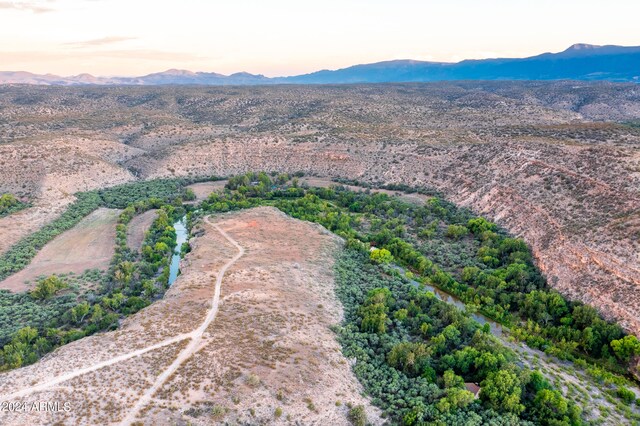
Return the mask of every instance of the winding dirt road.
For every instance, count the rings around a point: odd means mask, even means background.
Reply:
[[[8,394],[0,395],[0,400],[10,400],[48,389],[61,383],[108,366],[119,363],[157,349],[185,340],[190,338],[190,343],[179,354],[172,364],[163,371],[157,378],[154,383],[139,399],[126,417],[122,420],[121,425],[128,425],[132,423],[142,408],[151,401],[154,394],[179,367],[197,350],[205,331],[214,320],[218,311],[222,280],[227,270],[244,255],[244,248],[217,225],[204,218],[205,222],[214,228],[237,249],[238,253],[221,268],[216,277],[215,290],[207,316],[198,328],[189,333],[182,334],[150,346],[125,354],[117,356],[86,368],[74,370],[42,383]]]

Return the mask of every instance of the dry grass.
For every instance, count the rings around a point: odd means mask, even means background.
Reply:
[[[135,251],[139,251],[141,249],[145,234],[157,216],[157,210],[150,210],[134,217],[128,225],[127,234],[127,244],[129,248]]]
[[[376,421],[377,414],[360,394],[361,388],[341,354],[339,346],[329,326],[340,322],[342,310],[334,295],[332,270],[333,252],[339,244],[335,237],[318,227],[294,220],[271,208],[259,208],[221,216],[218,224],[246,249],[246,254],[228,271],[222,286],[221,303],[216,320],[208,329],[200,351],[185,363],[157,394],[155,403],[145,414],[146,422],[185,421],[195,424],[210,424],[220,413],[209,415],[207,411],[196,411],[197,417],[179,413],[182,407],[197,407],[208,404],[228,408],[224,421],[250,424],[279,422],[286,423],[286,418],[305,424],[348,424],[344,407],[335,406],[336,394],[343,394],[346,400],[367,405],[371,420]],[[281,405],[285,416],[274,418],[274,409]],[[305,398],[313,397],[316,410],[310,410]]]
[[[561,82],[447,82],[430,84],[399,84],[348,86],[171,88],[137,87],[89,88],[3,87],[0,99],[0,142],[0,190],[29,196],[38,208],[22,213],[22,220],[0,220],[6,239],[0,240],[0,253],[20,238],[55,217],[74,192],[141,178],[226,175],[251,171],[303,172],[328,178],[341,177],[369,182],[398,183],[435,188],[454,202],[484,214],[528,242],[552,286],[571,298],[589,303],[636,334],[640,334],[640,129],[618,122],[640,120],[640,97],[634,85]],[[203,184],[202,197],[210,190]]]
[[[115,250],[115,229],[119,210],[100,208],[86,217],[74,227],[58,236],[42,248],[26,268],[0,282],[0,288],[15,291],[27,291],[30,287],[26,282],[33,284],[37,277],[71,272],[80,274],[89,269],[107,269]]]
[[[227,182],[222,180],[221,181],[207,182],[196,183],[188,186],[188,188],[192,189],[196,196],[196,200],[199,201],[206,199],[211,193],[222,189]]]

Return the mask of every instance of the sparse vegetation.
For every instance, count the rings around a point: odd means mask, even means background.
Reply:
[[[357,426],[366,426],[367,422],[366,412],[363,405],[359,405],[354,407],[349,410],[348,418],[352,425]]]
[[[207,211],[231,210],[257,205],[275,205],[291,215],[320,223],[346,238],[349,250],[361,252],[362,262],[392,279],[434,285],[458,296],[469,308],[510,326],[514,346],[520,341],[540,350],[533,358],[554,388],[540,393],[540,412],[530,411],[526,403],[522,416],[570,415],[554,391],[584,407],[590,422],[625,423],[618,412],[627,409],[627,424],[636,421],[637,403],[624,402],[631,384],[620,375],[636,360],[636,344],[617,327],[586,306],[557,296],[533,268],[529,248],[521,249],[503,231],[449,207],[442,195],[502,220],[515,234],[526,237],[553,287],[571,299],[588,301],[609,319],[618,318],[637,334],[639,300],[631,282],[638,277],[634,269],[640,234],[638,227],[637,96],[627,85],[562,82],[459,82],[428,85],[258,88],[90,88],[2,87],[0,114],[6,130],[0,136],[2,190],[33,200],[35,208],[2,219],[9,224],[17,216],[33,219],[25,230],[7,234],[0,259],[0,280],[25,266],[44,244],[99,206],[124,208],[153,193],[153,184],[137,192],[124,189],[110,200],[90,200],[99,190],[81,194],[61,217],[53,199],[68,199],[74,191],[159,176],[195,176],[264,167],[288,171],[289,175],[253,174],[246,186],[242,181],[235,192],[208,199]],[[105,274],[86,279],[96,284],[88,292],[78,277],[60,276],[69,286],[43,299],[0,291],[0,348],[14,342],[9,359],[27,362],[47,347],[35,347],[30,326],[40,334],[51,328],[58,330],[59,344],[80,337],[104,288],[113,287],[101,309],[120,318],[162,295],[162,266],[144,281],[153,283],[142,292],[141,258],[124,256]],[[343,177],[358,176],[360,186],[388,189],[390,199],[368,200],[305,187],[304,180],[290,180],[296,170]],[[494,405],[488,395],[472,402],[446,369],[436,376],[442,393],[434,410],[471,412],[476,405]],[[392,358],[394,374],[415,376],[411,356],[424,360],[424,343],[429,349],[432,327],[428,324],[408,342],[399,342]],[[371,340],[396,337],[413,317],[409,307],[385,308],[371,317]],[[563,361],[556,370],[548,366],[558,357],[585,371],[591,390],[581,395],[578,385],[562,381],[562,370],[571,364]],[[401,190],[436,199],[419,213],[402,205],[391,192]],[[388,267],[370,264],[369,247],[387,250],[394,257]],[[159,191],[188,200],[190,192],[175,193],[172,181]],[[607,393],[608,399],[590,399],[601,390]],[[530,398],[528,384],[521,394],[521,401]],[[439,414],[451,422],[459,419],[450,414]],[[484,421],[470,414],[464,421]],[[502,416],[485,421],[499,424]]]

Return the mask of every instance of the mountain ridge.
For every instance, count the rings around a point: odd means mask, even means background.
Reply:
[[[325,69],[305,74],[282,77],[268,77],[243,71],[227,75],[211,72],[193,71],[173,68],[168,70],[135,77],[99,77],[84,73],[74,76],[64,77],[51,74],[36,74],[24,71],[0,71],[0,84],[69,85],[250,85],[273,84],[330,84],[425,82],[460,80],[598,80],[640,83],[640,46],[595,45],[583,43],[577,43],[560,52],[554,53],[548,52],[524,58],[467,59],[457,62],[439,62],[408,59],[392,60],[356,65],[334,70]]]

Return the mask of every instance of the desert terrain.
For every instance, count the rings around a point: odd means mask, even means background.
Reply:
[[[216,422],[263,424],[281,423],[326,424],[347,424],[347,405],[365,405],[369,421],[380,424],[379,414],[361,394],[362,390],[329,327],[342,321],[342,309],[335,296],[331,264],[342,241],[321,227],[289,218],[273,208],[263,207],[239,212],[206,217],[197,225],[199,237],[192,240],[192,250],[182,262],[182,273],[163,299],[126,319],[117,331],[99,334],[68,344],[30,366],[0,375],[1,399],[8,401],[56,401],[69,403],[69,410],[44,413],[1,413],[0,422],[7,425],[38,424],[165,424],[209,424]]]
[[[448,199],[489,217],[529,243],[551,286],[571,298],[589,303],[636,334],[640,333],[640,131],[640,93],[634,84],[567,82],[457,82],[447,83],[348,86],[220,87],[83,88],[0,86],[0,190],[31,198],[34,207],[0,220],[8,235],[0,244],[0,251],[56,216],[76,191],[102,187],[136,179],[175,176],[224,176],[250,170],[302,172],[324,178],[343,178],[382,184],[400,183],[437,190]]]

